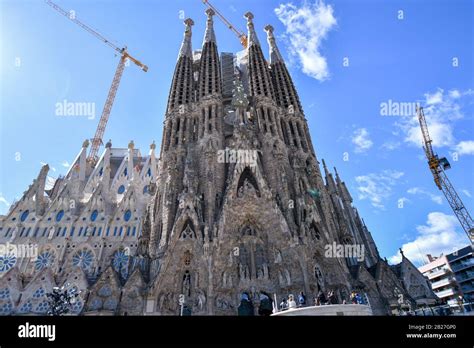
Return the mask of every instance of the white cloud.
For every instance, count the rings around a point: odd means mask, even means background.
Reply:
[[[455,151],[460,155],[474,155],[474,141],[470,140],[468,141],[462,141],[458,143],[455,147]]]
[[[426,100],[426,104],[428,105],[432,105],[442,103],[443,101],[443,92],[445,92],[441,89],[438,89],[436,92],[432,93],[425,93],[424,95]]]
[[[303,3],[301,7],[297,7],[291,3],[282,4],[274,10],[280,21],[284,24],[286,31],[285,36],[288,41],[290,54],[297,57],[302,68],[303,73],[322,82],[330,77],[326,58],[321,54],[320,49],[321,43],[327,36],[328,32],[336,26],[337,22],[333,14],[333,6],[325,4],[323,0],[319,0],[312,3],[309,1]]]
[[[399,142],[395,142],[389,141],[384,143],[383,143],[381,147],[384,149],[389,150],[387,151],[392,151],[400,147],[401,143]]]
[[[2,203],[8,207],[9,205],[10,207],[10,204],[3,195],[4,194],[0,193],[0,203]]]
[[[366,151],[372,147],[373,143],[370,139],[369,137],[369,133],[366,128],[359,128],[354,131],[352,139],[352,143],[356,146],[354,151],[357,153],[361,153]]]
[[[430,135],[434,147],[448,147],[453,148],[457,147],[453,132],[454,126],[456,121],[464,118],[464,114],[462,108],[462,97],[469,97],[474,94],[472,90],[460,91],[455,89],[446,93],[443,89],[438,88],[437,90],[431,93],[429,92],[424,94],[424,99],[421,103],[424,107],[424,112]],[[402,131],[406,143],[421,147],[423,141],[420,127],[417,115],[402,119],[398,126]],[[471,151],[470,142],[459,142],[460,149],[464,151]]]
[[[461,97],[461,95],[460,91],[455,89],[456,90],[453,90],[449,91],[449,96],[452,98],[456,99]]]
[[[64,167],[69,168],[70,167],[70,163],[68,161],[64,161],[60,164]]]
[[[464,189],[460,191],[465,194],[467,197],[471,198],[472,196],[470,192],[466,189]]]
[[[402,172],[389,170],[385,170],[380,173],[372,173],[362,176],[357,176],[355,179],[358,184],[357,190],[358,192],[358,197],[360,200],[369,199],[373,207],[380,209],[385,209],[384,201],[391,196],[392,188],[396,184],[396,180],[402,177],[405,174]]]
[[[462,232],[458,232],[458,221],[455,216],[446,214],[439,212],[432,212],[428,214],[426,225],[416,226],[417,234],[415,239],[402,245],[402,249],[405,256],[417,265],[421,265],[425,260],[425,254],[431,254],[437,257],[443,253],[447,254],[467,245],[468,241],[467,236]],[[388,259],[392,263],[397,263],[401,261],[400,253],[398,252]]]
[[[441,195],[436,195],[429,192],[421,188],[417,187],[414,187],[407,190],[407,193],[414,195],[424,195],[430,197],[431,200],[436,203],[441,205],[443,200]]]

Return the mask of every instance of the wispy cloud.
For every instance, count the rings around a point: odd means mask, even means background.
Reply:
[[[361,153],[366,151],[372,147],[373,143],[369,136],[369,133],[366,128],[360,128],[355,130],[352,136],[352,142],[355,146],[355,147],[354,151],[357,153]]]
[[[462,189],[461,192],[465,195],[470,198],[472,197],[471,193],[466,189]]]
[[[276,15],[284,25],[286,30],[285,34],[289,47],[289,51],[290,55],[297,57],[303,72],[307,75],[320,81],[323,81],[329,78],[329,71],[327,61],[320,51],[322,41],[327,38],[328,32],[337,25],[337,21],[333,13],[333,6],[325,4],[323,0],[318,0],[313,3],[309,1],[305,2],[299,7],[291,3],[282,4],[274,10]]]
[[[67,161],[63,161],[61,164],[63,167],[68,168],[70,167],[70,163]]]
[[[457,154],[462,155],[474,155],[474,141],[470,140],[468,141],[462,141],[457,144],[454,149]]]
[[[392,151],[400,147],[401,143],[399,142],[388,141],[388,142],[383,143],[381,147],[386,150],[391,151]]]
[[[7,207],[11,205],[10,204],[6,199],[2,193],[0,193],[0,203],[1,203],[7,206]]]
[[[407,190],[407,193],[414,195],[422,195],[427,196],[434,202],[441,205],[442,203],[442,196],[433,194],[419,187],[414,187]]]
[[[474,154],[474,141],[461,141],[456,146],[456,140],[453,133],[453,129],[455,122],[464,118],[463,103],[463,97],[470,98],[474,95],[472,90],[461,91],[456,89],[446,92],[439,87],[435,92],[429,92],[424,94],[424,101],[420,104],[424,105],[424,112],[430,135],[434,147],[448,147],[460,154]],[[422,146],[422,136],[417,116],[404,118],[396,125],[402,130],[402,134],[406,143],[420,147]]]
[[[404,173],[399,171],[385,170],[380,173],[372,173],[365,175],[356,177],[358,197],[361,200],[368,199],[373,207],[380,209],[385,209],[384,201],[391,196],[393,187],[394,187],[398,179],[402,177]]]
[[[424,263],[426,254],[431,254],[438,257],[442,253],[447,254],[465,246],[468,242],[467,238],[463,233],[458,231],[458,222],[455,216],[451,215],[447,215],[441,212],[432,212],[428,214],[426,225],[416,226],[417,234],[415,239],[402,245],[402,249],[406,257],[419,266]],[[398,252],[388,259],[392,263],[397,263],[401,261],[401,254]]]

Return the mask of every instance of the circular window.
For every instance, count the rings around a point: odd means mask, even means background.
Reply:
[[[124,193],[125,189],[124,185],[121,185],[118,189],[118,194],[120,194]]]
[[[127,210],[124,214],[124,219],[125,221],[129,221],[131,217],[132,214],[130,210]]]
[[[96,210],[94,210],[91,214],[90,218],[93,223],[96,219],[98,215],[98,211]]]
[[[143,188],[143,194],[149,193],[148,192],[148,185],[145,185]]]
[[[24,222],[27,218],[29,214],[29,210],[25,210],[20,216],[21,223],[22,222]]]
[[[56,220],[57,222],[61,221],[62,217],[63,219],[64,214],[64,210],[60,210],[56,215]]]

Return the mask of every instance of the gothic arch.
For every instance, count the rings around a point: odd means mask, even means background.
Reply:
[[[246,167],[242,172],[239,179],[237,187],[237,194],[239,197],[239,192],[245,188],[251,187],[255,190],[258,197],[260,197],[260,191],[258,183],[249,167]]]

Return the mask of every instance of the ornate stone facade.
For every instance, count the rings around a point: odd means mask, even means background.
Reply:
[[[202,315],[236,315],[241,293],[247,292],[258,308],[260,292],[279,298],[304,291],[309,300],[320,291],[334,290],[341,302],[353,289],[366,293],[375,314],[387,314],[402,294],[409,303],[416,304],[407,290],[423,283],[418,279],[397,275],[380,256],[370,233],[354,207],[348,189],[337,173],[333,176],[323,161],[324,178],[310,137],[307,122],[295,87],[276,44],[271,25],[265,27],[270,50],[270,62],[265,60],[254,26],[252,14],[247,12],[248,48],[235,56],[228,53],[223,54],[226,66],[222,67],[213,26],[213,11],[208,9],[206,30],[201,52],[192,52],[191,41],[193,20],[186,19],[184,36],[173,77],[165,117],[160,157],[157,162],[152,144],[149,156],[143,158],[131,143],[127,149],[113,149],[110,143],[96,165],[86,162],[86,142],[68,174],[44,194],[48,166],[43,167],[38,177],[1,222],[0,242],[38,244],[40,252],[35,260],[16,260],[0,271],[0,314],[41,313],[45,294],[53,286],[68,283],[82,290],[81,299],[73,312],[88,315],[116,314],[177,315],[181,312]],[[327,249],[331,246],[362,246],[362,255],[328,256]],[[223,84],[234,86],[232,94],[223,91]]]

